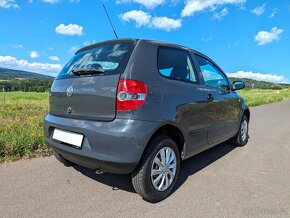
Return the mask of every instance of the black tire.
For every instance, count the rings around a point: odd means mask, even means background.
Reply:
[[[56,159],[64,165],[64,166],[69,167],[76,165],[75,164],[65,159],[60,155],[54,151],[53,152],[53,153]]]
[[[145,200],[152,203],[156,203],[166,198],[170,195],[178,177],[180,169],[180,153],[178,148],[175,142],[170,138],[168,136],[160,135],[151,140],[148,145],[138,166],[131,175],[132,177],[132,183],[137,193]],[[174,178],[171,184],[167,189],[163,191],[159,191],[156,189],[154,187],[151,180],[151,169],[153,161],[155,157],[158,153],[163,147],[167,147],[171,148],[175,155],[176,159],[176,169]]]
[[[232,144],[239,147],[245,146],[247,144],[249,137],[248,130],[249,130],[248,126],[249,128],[249,121],[246,115],[243,115],[241,121],[238,133],[237,134],[232,140]],[[242,126],[244,122],[247,122],[247,125],[246,136],[244,139],[242,136]]]

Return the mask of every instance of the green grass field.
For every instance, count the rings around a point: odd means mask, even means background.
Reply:
[[[256,89],[252,90],[243,90],[239,91],[239,94],[241,94],[247,102],[250,107],[258,106],[260,105],[272,103],[282,101],[287,99],[290,98],[290,89],[274,90],[267,90]]]
[[[13,92],[8,92],[6,95],[6,103],[4,106],[3,97],[3,93],[0,93],[0,162],[14,160],[42,155],[46,155],[50,153],[49,149],[45,145],[43,137],[42,122],[43,116],[48,112],[48,93],[35,93]]]
[[[0,93],[0,162],[17,160],[23,158],[28,158],[38,156],[43,156],[51,154],[51,152],[46,146],[44,142],[43,135],[42,124],[43,116],[48,112],[48,93],[18,92],[8,92],[6,95],[6,104],[3,103],[3,93]],[[255,106],[280,101],[290,98],[290,89],[278,90],[280,91],[272,90],[258,90],[243,90],[239,92],[246,100],[250,106]]]

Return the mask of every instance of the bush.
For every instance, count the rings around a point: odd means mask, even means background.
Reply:
[[[272,85],[271,88],[273,90],[281,90],[284,88],[280,85],[276,84],[274,85]]]

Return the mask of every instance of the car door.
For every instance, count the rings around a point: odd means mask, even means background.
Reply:
[[[206,112],[204,109],[207,103],[206,99],[206,95],[203,90],[203,86],[200,83],[196,68],[192,61],[190,53],[186,50],[167,47],[160,47],[158,53],[158,69],[160,74],[165,78],[164,83],[164,91],[164,99],[169,99],[164,104],[167,111],[171,111],[171,108],[175,110],[171,112],[174,116],[175,121],[183,130],[188,143],[186,145],[186,156],[190,156],[195,149],[203,145],[207,145],[207,133]]]
[[[222,141],[228,138],[234,134],[236,130],[236,125],[239,115],[238,117],[239,112],[238,101],[235,94],[231,92],[230,85],[229,81],[224,73],[212,62],[205,57],[196,54],[196,58],[199,65],[199,69],[202,75],[204,82],[204,92],[206,93],[208,101],[207,110],[207,117],[208,139],[208,144],[214,144],[218,142]]]

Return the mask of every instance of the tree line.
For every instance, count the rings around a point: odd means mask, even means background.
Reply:
[[[49,91],[53,81],[53,79],[48,79],[40,78],[42,79],[36,78],[29,78],[25,79],[16,79],[4,80],[0,80],[0,86],[1,92],[5,87],[5,91],[14,91],[33,92],[44,92]]]

